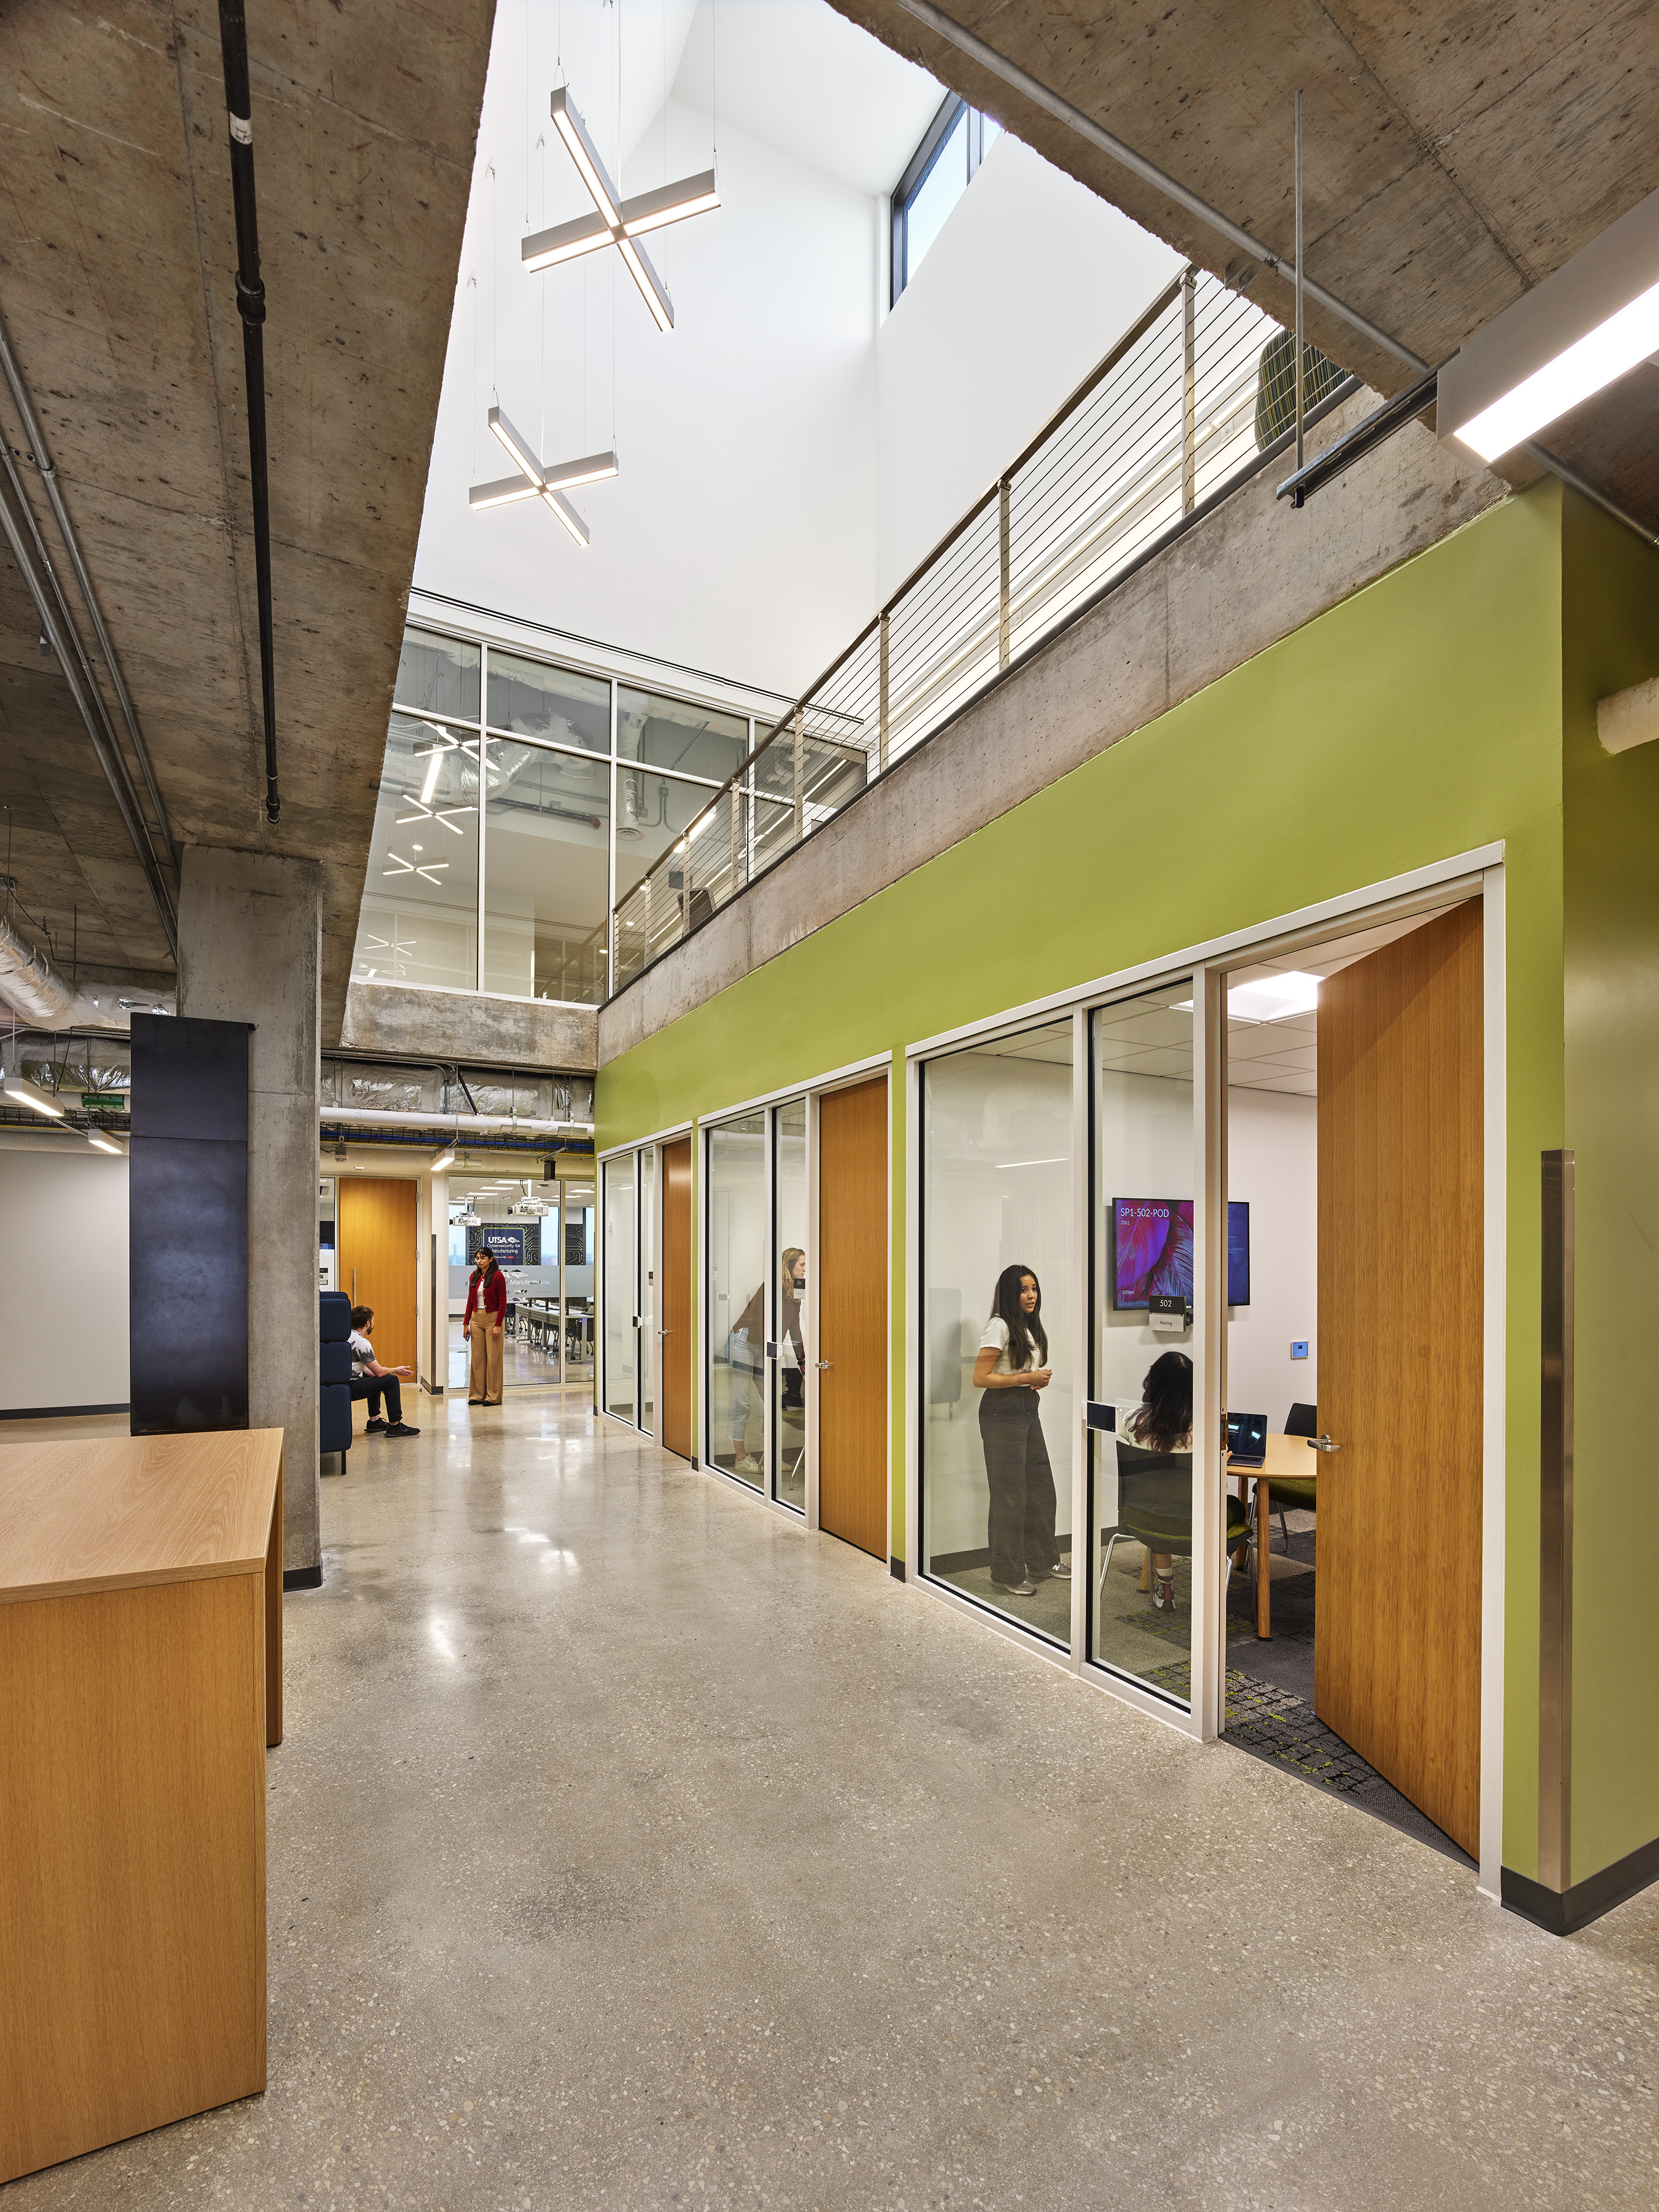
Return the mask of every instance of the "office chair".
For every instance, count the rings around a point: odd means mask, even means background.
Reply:
[[[1119,1493],[1117,1523],[1108,1542],[1097,1585],[1097,1604],[1115,1544],[1127,1536],[1142,1543],[1149,1553],[1192,1557],[1192,1453],[1159,1453],[1116,1437]],[[1224,1492],[1224,1525],[1222,1547],[1223,1607],[1232,1553],[1249,1538],[1250,1526],[1243,1501]]]
[[[1289,1509],[1316,1512],[1316,1477],[1285,1478],[1269,1481],[1270,1510],[1279,1517],[1283,1547],[1288,1553],[1288,1528],[1285,1515]],[[1312,1439],[1317,1433],[1317,1406],[1297,1402],[1292,1404],[1285,1421],[1285,1435]]]

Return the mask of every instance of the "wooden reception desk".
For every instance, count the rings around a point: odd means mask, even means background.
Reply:
[[[0,2182],[264,2088],[266,2081],[264,1750],[282,1735],[281,1430],[0,1445]]]

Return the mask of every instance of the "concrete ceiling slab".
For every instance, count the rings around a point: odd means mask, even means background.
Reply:
[[[216,5],[114,0],[94,17],[27,0],[0,21],[0,306],[30,387],[179,842],[289,854],[318,860],[324,872],[324,1038],[340,1026],[446,349],[489,41],[489,0],[434,6],[289,0],[252,11],[249,32],[265,323],[281,823],[266,824],[242,339],[234,297],[235,250]],[[33,842],[15,872],[29,911],[91,907],[90,928],[155,959],[161,933],[60,673],[28,665],[39,628],[14,570],[0,577],[0,711],[22,757],[13,777]]]
[[[1430,9],[1407,0],[1201,0],[1154,9],[1138,0],[949,0],[943,12],[1280,254],[1293,257],[1293,97],[1304,91],[1306,262],[1308,273],[1425,361],[1436,363],[1659,185],[1659,47],[1650,0],[1549,0]],[[837,9],[990,112],[1053,161],[1217,276],[1239,268],[1238,250],[908,13],[897,0],[831,0]],[[1409,369],[1311,302],[1305,324],[1314,343],[1385,393],[1409,381]],[[1250,295],[1287,325],[1294,316],[1291,285],[1263,269],[1250,280]],[[1550,448],[1586,469],[1613,443],[1607,420],[1580,455],[1572,423],[1552,433]],[[1659,514],[1659,476],[1626,467],[1638,512]],[[1620,419],[1632,439],[1642,425],[1629,414]]]

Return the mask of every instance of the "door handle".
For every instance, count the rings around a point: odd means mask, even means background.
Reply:
[[[1309,1447],[1324,1454],[1339,1453],[1342,1447],[1333,1440],[1328,1434],[1323,1434],[1316,1437],[1307,1439]]]
[[[823,1371],[830,1370],[833,1364],[826,1360],[820,1359],[816,1362],[816,1365],[818,1370]]]

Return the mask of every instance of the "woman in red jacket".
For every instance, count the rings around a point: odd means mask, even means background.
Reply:
[[[469,1404],[500,1405],[502,1394],[505,1310],[507,1302],[506,1279],[492,1252],[481,1245],[470,1283],[463,1330],[471,1345]]]

